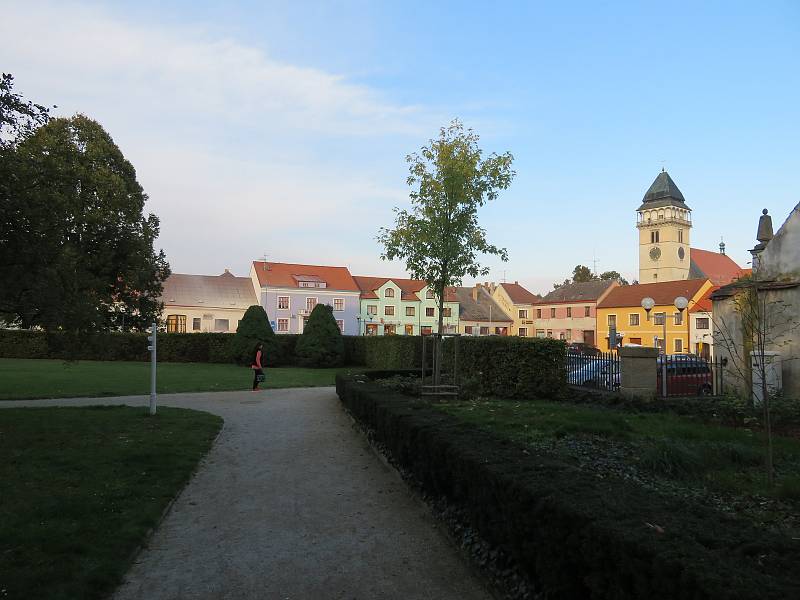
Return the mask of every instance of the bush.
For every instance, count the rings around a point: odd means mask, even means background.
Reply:
[[[331,307],[327,305],[317,304],[313,310],[295,347],[295,354],[299,365],[309,367],[334,367],[341,366],[344,362],[345,355],[344,344],[341,333],[333,315]]]
[[[257,343],[263,343],[262,356],[262,366],[275,365],[278,345],[266,313],[263,307],[259,305],[252,305],[247,310],[240,321],[232,343],[231,352],[233,361],[240,365],[247,366],[254,364]]]

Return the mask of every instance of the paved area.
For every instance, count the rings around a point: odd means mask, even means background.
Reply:
[[[361,435],[353,429],[332,388],[171,395],[159,397],[162,405],[201,409],[221,415],[226,420],[220,438],[132,568],[114,599],[349,599],[455,599],[466,600],[490,598],[440,532],[426,510],[409,493],[403,482],[376,457]],[[147,404],[147,396],[119,398],[4,402],[0,405]]]

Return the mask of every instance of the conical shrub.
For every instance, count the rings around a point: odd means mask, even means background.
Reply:
[[[277,341],[264,308],[259,305],[253,305],[248,308],[238,326],[232,345],[232,353],[235,363],[248,366],[253,363],[255,355],[255,347],[260,341],[263,345],[262,356],[262,365],[274,365],[277,348]]]
[[[344,341],[334,318],[331,306],[318,304],[313,310],[296,345],[295,354],[300,365],[310,367],[332,367],[341,366],[344,361]]]

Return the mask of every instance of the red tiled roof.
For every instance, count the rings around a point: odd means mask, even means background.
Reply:
[[[689,307],[689,312],[712,312],[712,302],[710,297],[715,291],[719,289],[719,286],[715,286],[708,289],[704,294],[697,302],[697,303]]]
[[[361,291],[361,298],[366,299],[377,299],[378,297],[374,291],[384,285],[386,282],[391,281],[397,285],[401,290],[401,299],[413,301],[425,299],[420,297],[416,294],[428,285],[424,280],[417,280],[405,278],[387,277],[355,276],[353,278]],[[445,302],[456,302],[454,288],[448,288],[445,293]]]
[[[514,283],[502,283],[500,284],[506,292],[511,300],[515,304],[532,304],[537,302],[541,297],[530,292],[516,282]]]
[[[708,278],[714,284],[718,286],[725,285],[739,278],[743,275],[744,270],[731,259],[728,255],[695,248],[690,248],[691,276]]]
[[[634,307],[640,306],[642,298],[651,297],[658,306],[672,305],[676,297],[683,296],[691,300],[706,282],[706,279],[689,279],[663,282],[614,287],[604,299],[597,304],[597,308]]]
[[[298,277],[313,277],[317,279],[305,279],[315,281],[320,280],[325,282],[327,288],[336,290],[349,291],[360,291],[347,267],[338,267],[255,261],[253,262],[260,286],[268,286],[299,288]]]

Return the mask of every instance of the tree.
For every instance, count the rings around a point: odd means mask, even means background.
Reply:
[[[577,283],[600,280],[607,280],[617,281],[622,285],[628,285],[628,282],[616,271],[607,271],[598,276],[594,275],[589,268],[583,265],[578,265],[574,268],[572,279],[565,279],[563,283],[553,283],[554,290],[573,283]]]
[[[47,123],[49,119],[49,108],[24,99],[21,94],[13,93],[13,78],[11,74],[2,73],[0,80],[0,150],[10,148],[33,133],[38,127]]]
[[[464,276],[478,277],[488,274],[489,269],[480,265],[477,254],[497,255],[504,261],[508,261],[507,250],[487,243],[485,230],[478,225],[478,208],[498,197],[500,191],[508,188],[515,174],[511,167],[514,158],[509,152],[499,155],[493,153],[485,158],[478,145],[479,137],[472,129],[465,129],[460,121],[454,119],[449,126],[441,128],[438,138],[432,140],[417,153],[407,156],[410,173],[406,182],[413,189],[410,193],[411,210],[396,209],[395,225],[393,229],[382,228],[378,238],[385,248],[380,258],[387,260],[403,259],[412,278],[425,280],[435,294],[439,306],[438,334],[443,332],[445,290],[451,286],[460,285]]]
[[[275,364],[277,345],[276,337],[264,308],[259,305],[252,305],[246,311],[239,323],[232,344],[232,351],[234,362],[246,366],[252,365],[255,357],[255,348],[258,343],[263,343],[262,358],[262,365]]]
[[[616,271],[607,271],[600,274],[599,277],[600,280],[611,281],[617,281],[621,285],[628,285],[628,282]]]
[[[295,353],[301,366],[314,367],[332,367],[341,366],[344,361],[344,341],[339,328],[333,315],[332,307],[328,305],[317,304],[310,315],[296,346]]]
[[[152,247],[159,232],[159,220],[153,213],[145,216],[143,210],[147,197],[137,180],[135,170],[99,123],[81,115],[70,118],[54,118],[2,152],[2,171],[7,177],[0,196],[0,319],[26,328],[34,326],[75,331],[133,329],[143,329],[160,316],[162,283],[170,271],[163,251],[156,253]]]
[[[573,274],[572,281],[575,283],[587,282],[596,279],[596,278],[593,274],[589,268],[583,265],[578,265],[573,269]]]

